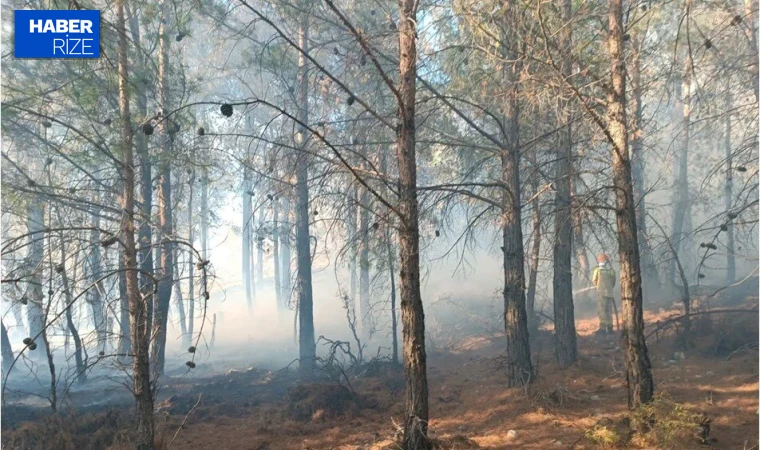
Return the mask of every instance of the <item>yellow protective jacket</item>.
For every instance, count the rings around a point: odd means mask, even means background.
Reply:
[[[613,297],[613,289],[616,283],[616,273],[609,264],[595,268],[592,278],[592,282],[596,288],[599,295],[606,297]]]

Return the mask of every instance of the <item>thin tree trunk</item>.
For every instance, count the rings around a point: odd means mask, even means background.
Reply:
[[[242,278],[244,283],[246,294],[246,301],[249,317],[252,313],[253,308],[252,285],[251,257],[252,215],[252,207],[251,196],[248,194],[251,189],[250,176],[250,172],[247,166],[248,162],[246,161],[246,165],[243,169],[242,191],[241,195],[242,201],[242,225],[241,229],[242,245]]]
[[[691,83],[692,61],[689,51],[684,63],[684,73],[680,93],[682,100],[677,105],[677,110],[682,108],[682,129],[680,130],[678,142],[677,171],[678,175],[674,187],[675,194],[672,233],[672,241],[676,255],[680,256],[684,237],[691,231],[684,226],[687,218],[691,213],[691,204],[689,196],[688,175],[688,157],[689,153],[691,128],[690,124],[691,106]],[[674,259],[670,266],[669,280],[675,283],[676,269],[676,264]]]
[[[175,301],[177,305],[180,327],[182,338],[183,347],[189,344],[188,334],[184,301],[182,290],[182,284],[180,278],[180,266],[181,262],[180,260],[181,250],[175,247],[175,255],[174,259],[175,263],[173,266],[173,274]]]
[[[633,185],[634,193],[634,200],[636,204],[636,218],[642,269],[646,284],[652,292],[659,290],[660,282],[652,251],[648,243],[646,221],[647,216],[645,194],[645,177],[643,135],[643,116],[641,70],[641,44],[637,36],[633,38],[633,51],[631,77],[633,122],[632,121],[631,152]]]
[[[61,262],[57,269],[60,273],[62,282],[64,298],[66,303],[65,312],[67,327],[71,334],[74,342],[74,352],[77,376],[76,379],[80,384],[86,381],[86,362],[83,357],[83,349],[82,342],[74,322],[71,308],[75,302],[72,294],[68,276],[66,272],[65,261],[66,253],[64,248],[62,248],[61,255]],[[105,352],[105,349],[99,345],[99,352]],[[61,242],[63,246],[63,236],[61,236]]]
[[[531,213],[532,231],[532,240],[530,252],[528,285],[526,295],[526,310],[529,332],[537,331],[538,327],[538,317],[535,310],[535,301],[537,286],[537,278],[540,259],[540,249],[542,237],[541,228],[541,203],[537,197],[533,204]],[[539,185],[537,170],[531,180],[531,197],[535,197],[538,193]],[[529,157],[533,167],[537,169],[537,165],[535,152],[530,152]]]
[[[388,255],[389,273],[391,293],[391,314],[392,336],[392,361],[394,365],[399,364],[398,351],[398,331],[396,307],[396,290],[394,266],[394,261],[393,248],[390,233],[386,230],[386,242]]]
[[[42,335],[46,320],[45,315],[42,274],[43,269],[42,265],[44,256],[44,235],[42,231],[44,227],[43,221],[44,215],[43,206],[41,199],[37,198],[29,204],[27,211],[27,225],[29,233],[29,252],[28,263],[31,271],[27,288],[28,296],[27,311],[30,336],[35,339],[39,349],[32,352],[31,356],[41,361],[47,353],[43,340],[34,338]]]
[[[273,232],[272,236],[273,246],[273,257],[274,279],[275,298],[278,311],[285,311],[286,305],[282,297],[281,280],[280,245],[280,240],[279,236],[280,232],[279,211],[279,197],[273,197]]]
[[[571,177],[571,188],[572,196],[571,200],[573,228],[573,247],[575,256],[578,266],[577,277],[576,281],[578,285],[587,286],[591,285],[590,274],[590,265],[588,257],[583,228],[583,216],[582,203],[578,197],[580,181],[579,169],[576,164]]]
[[[192,340],[193,342],[194,326],[195,304],[195,290],[194,276],[195,264],[194,257],[195,253],[189,249],[187,253],[188,271],[188,321],[187,340],[184,345],[189,345]],[[188,215],[188,240],[191,246],[195,246],[194,241],[195,237],[194,230],[194,194],[195,172],[193,171],[190,177],[189,184]]]
[[[5,376],[11,368],[13,364],[14,359],[14,355],[11,344],[6,327],[2,321],[0,321],[1,338],[0,345],[2,348],[2,364],[3,380],[5,380]]]
[[[349,254],[349,272],[350,280],[349,297],[355,311],[360,309],[357,300],[356,292],[358,280],[357,275],[357,213],[358,201],[357,192],[357,188],[349,186],[348,203],[347,223]]]
[[[504,33],[503,57],[506,61],[502,68],[506,94],[502,107],[503,121],[503,147],[501,151],[501,180],[505,190],[502,201],[502,219],[504,279],[504,320],[506,335],[507,383],[510,387],[523,385],[530,382],[533,372],[530,353],[525,294],[524,254],[521,215],[521,205],[519,127],[519,85],[522,66],[517,51],[513,47],[517,45],[516,35],[513,31]],[[512,28],[517,21],[515,6],[511,4],[505,4],[505,27]]]
[[[161,21],[159,25],[158,68],[158,99],[162,117],[159,136],[161,159],[157,192],[158,206],[158,220],[161,231],[161,253],[160,264],[161,270],[157,296],[158,300],[154,314],[154,334],[155,338],[152,354],[155,366],[154,370],[157,375],[163,375],[165,364],[165,353],[168,318],[173,285],[174,261],[173,225],[171,167],[174,134],[172,122],[168,117],[169,108],[168,65],[168,37],[166,33],[167,14],[165,1],[160,2]]]
[[[359,231],[360,239],[359,243],[360,247],[359,254],[359,300],[362,338],[366,340],[370,335],[372,327],[372,319],[370,309],[370,264],[369,255],[370,245],[369,222],[370,199],[368,190],[361,187]],[[367,169],[366,164],[362,162],[362,168]],[[362,155],[366,158],[366,154]]]
[[[120,331],[117,352],[119,355],[119,360],[122,364],[126,364],[130,361],[131,345],[130,314],[130,308],[126,285],[126,272],[123,258],[119,258],[118,268],[119,272],[118,277],[119,300],[120,312]]]
[[[309,376],[313,373],[316,362],[315,336],[313,316],[313,312],[311,244],[310,239],[308,170],[311,158],[306,150],[307,140],[306,131],[303,126],[299,126],[298,131],[300,139],[298,143],[302,150],[297,156],[296,163],[296,239],[299,339],[299,365],[302,376]],[[298,95],[298,117],[300,122],[305,125],[309,120],[308,89],[308,66],[307,59],[304,54],[309,52],[308,41],[308,16],[304,13],[300,19],[298,38],[298,43],[303,52],[299,54],[297,75]]]
[[[256,244],[257,252],[256,275],[257,280],[259,284],[263,283],[263,252],[263,248],[262,244],[263,240],[263,236],[257,236]],[[259,208],[258,228],[261,229],[264,224],[265,220],[265,209],[262,204]]]
[[[626,124],[625,95],[626,74],[623,43],[623,13],[622,0],[609,0],[609,37],[608,44],[611,66],[611,89],[608,94],[607,103],[607,130],[611,139],[612,149],[613,182],[615,191],[620,270],[620,280],[624,326],[623,333],[623,345],[626,362],[626,373],[629,407],[634,408],[652,400],[654,388],[650,362],[644,334],[643,305],[638,240],[630,163],[627,146],[628,140]]]
[[[148,148],[147,136],[143,133],[138,131],[134,136],[134,141],[139,161],[140,171],[140,202],[138,237],[138,251],[140,263],[140,271],[139,278],[141,295],[146,298],[147,307],[147,322],[150,330],[153,325],[153,295],[155,286],[153,280],[154,271],[153,236],[151,223],[152,219],[153,197],[152,161]],[[142,120],[147,119],[147,96],[146,92],[149,88],[146,77],[140,77],[137,81],[137,89],[135,89],[135,99],[138,117]],[[131,38],[136,48],[141,48],[141,39],[139,17],[134,14],[130,14],[130,20]],[[136,56],[137,73],[145,73],[145,56],[139,51]]]
[[[291,270],[291,247],[290,240],[292,228],[291,223],[291,202],[290,197],[291,193],[288,189],[283,197],[283,218],[280,237],[281,245],[281,282],[282,286],[281,290],[284,301],[286,305],[290,303],[291,297],[292,286],[291,279],[292,275]]]
[[[559,120],[562,128],[559,133],[558,150],[555,179],[556,190],[555,207],[555,233],[553,253],[553,283],[554,305],[555,343],[556,356],[560,367],[564,368],[574,363],[578,357],[574,313],[572,288],[572,230],[571,195],[572,135],[568,101],[560,99],[558,105]],[[569,54],[572,47],[572,4],[571,0],[562,0],[562,19],[565,24],[561,33],[561,45],[567,56],[562,62],[562,76],[572,77],[572,65]]]
[[[399,119],[397,153],[399,176],[399,209],[401,214],[399,236],[400,258],[400,286],[403,333],[404,370],[406,379],[406,406],[402,446],[404,450],[427,449],[429,441],[427,437],[429,413],[425,342],[424,312],[420,289],[419,228],[417,189],[416,141],[415,114],[417,62],[417,2],[413,0],[400,0],[398,28],[399,36]]]
[[[723,143],[726,160],[725,204],[725,210],[727,215],[733,208],[733,152],[731,146],[731,136],[732,132],[731,111],[732,106],[731,83],[728,79],[725,94],[725,105]],[[735,254],[734,229],[732,224],[727,224],[726,235],[727,268],[726,273],[726,284],[732,284],[735,280],[736,273]]]
[[[133,341],[133,359],[132,388],[136,403],[136,415],[138,426],[136,438],[136,450],[152,450],[154,445],[153,401],[150,376],[149,339],[146,316],[148,304],[141,298],[137,274],[137,254],[134,236],[135,231],[134,214],[134,179],[132,137],[132,131],[128,93],[129,77],[127,40],[124,11],[124,0],[116,0],[117,18],[116,30],[119,35],[118,54],[118,71],[121,151],[122,157],[122,192],[120,200],[122,210],[121,221],[121,238],[123,246],[124,269],[126,273],[126,296],[129,300],[130,324]]]
[[[398,346],[397,300],[394,261],[394,252],[391,232],[393,223],[389,214],[386,220],[385,233],[384,237],[387,250],[388,265],[391,293],[390,291],[391,311],[392,352],[392,361],[395,365],[399,365]],[[381,172],[386,175],[388,174],[387,161],[387,152],[382,151],[380,156],[381,160]],[[387,195],[388,191],[386,188],[385,192]]]
[[[105,351],[107,339],[106,321],[104,303],[102,295],[105,291],[101,282],[97,281],[102,277],[100,245],[99,244],[101,240],[99,231],[100,223],[99,211],[95,211],[93,215],[93,229],[90,233],[91,251],[91,269],[90,278],[95,285],[90,291],[90,295],[89,302],[92,309],[94,325],[96,329],[98,346],[97,347],[98,351]]]

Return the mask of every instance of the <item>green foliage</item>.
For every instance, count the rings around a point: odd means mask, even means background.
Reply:
[[[648,446],[654,446],[665,449],[681,449],[694,448],[696,445],[706,443],[710,428],[709,424],[710,420],[704,414],[696,412],[674,401],[665,393],[658,393],[652,402],[631,412],[631,421],[633,426],[637,431],[635,440],[637,445]]]
[[[584,437],[599,448],[615,448],[621,444],[623,440],[611,424],[597,423],[595,426],[589,429],[584,433]]]

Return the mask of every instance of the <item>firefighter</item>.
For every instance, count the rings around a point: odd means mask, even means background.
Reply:
[[[597,310],[599,321],[599,328],[596,333],[598,335],[613,334],[612,312],[613,304],[613,289],[616,283],[616,274],[610,263],[607,255],[603,253],[598,256],[597,260],[599,265],[593,272],[592,281],[597,291]]]

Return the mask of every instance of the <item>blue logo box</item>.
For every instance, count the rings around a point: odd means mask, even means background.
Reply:
[[[100,58],[100,11],[96,10],[14,10],[14,58],[78,58]]]

